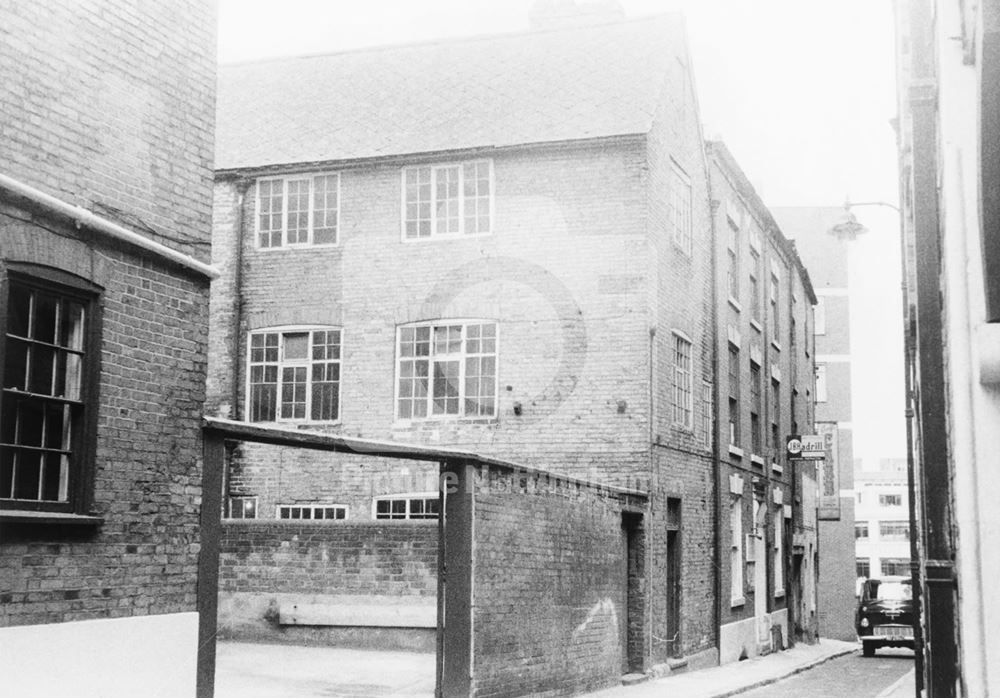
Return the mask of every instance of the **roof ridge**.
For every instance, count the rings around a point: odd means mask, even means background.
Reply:
[[[683,15],[677,11],[668,11],[621,19],[609,20],[574,26],[531,29],[517,31],[450,37],[442,37],[391,44],[383,44],[339,50],[267,57],[217,63],[219,68],[226,68],[269,63],[273,64],[308,59],[323,58],[344,55],[370,53],[417,47],[427,47],[501,39],[513,39],[537,35],[588,30],[601,27],[618,26],[665,19],[669,17],[679,18]]]

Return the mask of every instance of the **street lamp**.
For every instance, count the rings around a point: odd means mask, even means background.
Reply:
[[[836,223],[827,232],[841,240],[852,241],[868,230],[850,210],[856,206],[879,206],[893,209],[899,215],[901,254],[901,279],[904,346],[904,375],[907,478],[908,502],[909,508],[911,591],[915,607],[921,610],[922,596],[917,518],[916,476],[913,443],[913,421],[914,417],[911,367],[914,360],[912,350],[912,338],[909,322],[912,312],[907,297],[908,292],[906,276],[906,252],[902,210],[897,206],[885,201],[852,202],[848,199],[844,203],[844,210]],[[913,626],[915,645],[915,658],[918,687],[922,685],[923,667],[923,629],[919,615],[914,617]]]

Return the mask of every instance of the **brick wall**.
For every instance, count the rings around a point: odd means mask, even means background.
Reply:
[[[474,694],[484,696],[559,695],[590,690],[615,683],[626,669],[627,565],[621,500],[607,491],[492,467],[476,481],[474,513]]]
[[[92,514],[105,519],[99,527],[5,524],[0,531],[0,626],[195,611],[201,487],[201,420],[207,352],[208,281],[85,229],[81,230],[17,200],[0,201],[0,255],[4,261],[32,262],[68,272],[103,287],[99,390]],[[7,3],[0,38],[0,138],[4,143],[2,173],[117,221],[168,246],[208,259],[214,88],[214,12],[210,3],[192,0],[160,4],[125,1],[67,0],[41,4]]]
[[[272,641],[319,642],[326,644],[376,642],[384,647],[390,642],[395,646],[433,648],[434,628],[419,631],[407,640],[397,631],[392,637],[385,631],[370,628],[366,638],[354,628],[281,626],[278,615],[290,613],[295,604],[331,609],[375,601],[384,605],[428,607],[435,604],[437,586],[438,521],[321,522],[243,521],[224,523],[220,545],[219,593],[220,597],[219,633],[223,637]]]

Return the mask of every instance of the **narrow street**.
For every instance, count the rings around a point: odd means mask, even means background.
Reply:
[[[863,658],[860,652],[839,657],[778,682],[740,695],[750,698],[800,698],[805,695],[814,698],[841,698],[845,696],[860,698],[876,698],[914,667],[914,652],[904,649],[884,649],[879,651],[874,658]]]

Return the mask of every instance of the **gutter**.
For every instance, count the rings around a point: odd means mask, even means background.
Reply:
[[[210,280],[219,277],[219,271],[213,267],[185,254],[161,244],[105,218],[99,216],[80,206],[71,204],[3,174],[0,174],[0,189],[38,205],[48,211],[68,218],[79,227],[85,227],[136,247],[179,265]]]

